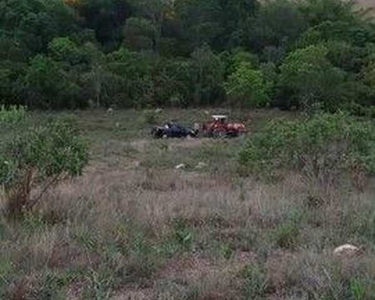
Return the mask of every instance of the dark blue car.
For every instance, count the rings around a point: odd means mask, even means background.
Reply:
[[[177,122],[175,121],[169,121],[163,126],[157,126],[153,128],[151,133],[154,138],[180,138],[193,137],[197,137],[198,131],[199,130],[192,130],[194,129],[184,127]]]

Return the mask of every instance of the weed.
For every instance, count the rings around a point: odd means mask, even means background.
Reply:
[[[268,281],[264,271],[260,266],[256,265],[251,265],[244,268],[241,273],[242,277],[245,279],[244,286],[244,290],[246,299],[259,299],[264,296],[268,286]]]
[[[350,282],[350,287],[351,293],[354,299],[355,300],[363,300],[367,298],[365,298],[366,292],[366,288],[364,284],[361,280],[356,279],[352,279]]]
[[[112,287],[114,282],[113,273],[104,266],[102,266],[102,269],[97,270],[90,270],[86,276],[87,285],[85,287],[83,294],[83,299],[104,300],[110,299],[112,291]]]
[[[66,299],[67,295],[67,291],[66,289],[70,283],[72,279],[62,274],[58,274],[47,271],[40,279],[35,290],[35,299],[46,300],[53,300],[51,299],[61,300]]]
[[[230,259],[234,254],[234,252],[232,248],[227,244],[221,244],[220,247],[220,252],[221,256],[225,259]]]
[[[284,222],[277,228],[272,232],[273,239],[279,247],[284,248],[293,248],[297,246],[300,232],[300,222],[301,217],[300,212],[296,211],[293,213],[291,213],[287,220]]]
[[[175,221],[174,230],[174,236],[176,243],[184,249],[191,249],[193,241],[193,234],[191,230],[184,221],[180,220],[176,220],[178,221]]]

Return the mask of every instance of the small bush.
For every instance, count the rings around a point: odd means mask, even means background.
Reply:
[[[371,122],[359,120],[340,112],[335,114],[318,114],[295,121],[281,120],[272,122],[261,132],[252,136],[240,154],[240,161],[248,167],[252,173],[266,174],[278,169],[288,169],[301,171],[306,175],[323,183],[332,183],[344,173],[341,171],[375,173],[375,127]]]
[[[26,109],[23,107],[12,106],[8,108],[7,108],[3,105],[1,106],[0,107],[0,124],[13,124],[18,122],[22,120],[26,117]]]
[[[64,178],[80,175],[88,160],[88,150],[86,144],[70,119],[47,120],[47,122],[37,125],[34,124],[27,118],[13,126],[9,123],[16,119],[12,118],[6,123],[10,126],[4,134],[4,138],[0,143],[0,187],[8,202],[10,212],[19,212],[24,209],[29,209],[39,202],[46,191]],[[39,191],[39,195],[31,200],[31,192],[34,188]],[[11,115],[22,116],[22,108],[19,112],[14,110]]]

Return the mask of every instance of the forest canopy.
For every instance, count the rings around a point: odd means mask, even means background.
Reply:
[[[30,108],[55,109],[116,106],[125,108],[134,107],[175,106],[181,107],[196,106],[230,105],[234,107],[263,107],[272,106],[307,109],[318,107],[328,111],[347,109],[355,113],[363,113],[375,105],[375,26],[370,16],[350,1],[330,0],[307,0],[303,1],[281,0],[273,1],[237,0],[4,0],[0,4],[0,104],[24,105]]]

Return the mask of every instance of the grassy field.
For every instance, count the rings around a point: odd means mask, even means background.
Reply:
[[[12,300],[29,299],[70,299],[150,300],[282,299],[375,299],[375,218],[374,185],[369,184],[360,192],[348,186],[322,189],[298,174],[286,174],[282,181],[266,182],[243,176],[236,154],[247,138],[224,140],[199,139],[187,140],[150,140],[149,133],[151,124],[174,118],[188,124],[210,118],[204,110],[168,110],[153,118],[149,112],[131,111],[115,111],[112,116],[103,111],[75,112],[80,127],[91,144],[91,160],[82,177],[70,182],[64,182],[48,194],[38,208],[21,220],[0,219],[0,298]],[[260,129],[271,118],[293,118],[297,116],[276,111],[214,111],[218,113],[229,113],[232,119],[244,121],[252,134]],[[362,248],[361,256],[339,259],[332,254],[334,248],[347,242]],[[175,166],[182,163],[186,165],[186,169],[176,170]],[[37,113],[34,117],[46,117]]]

